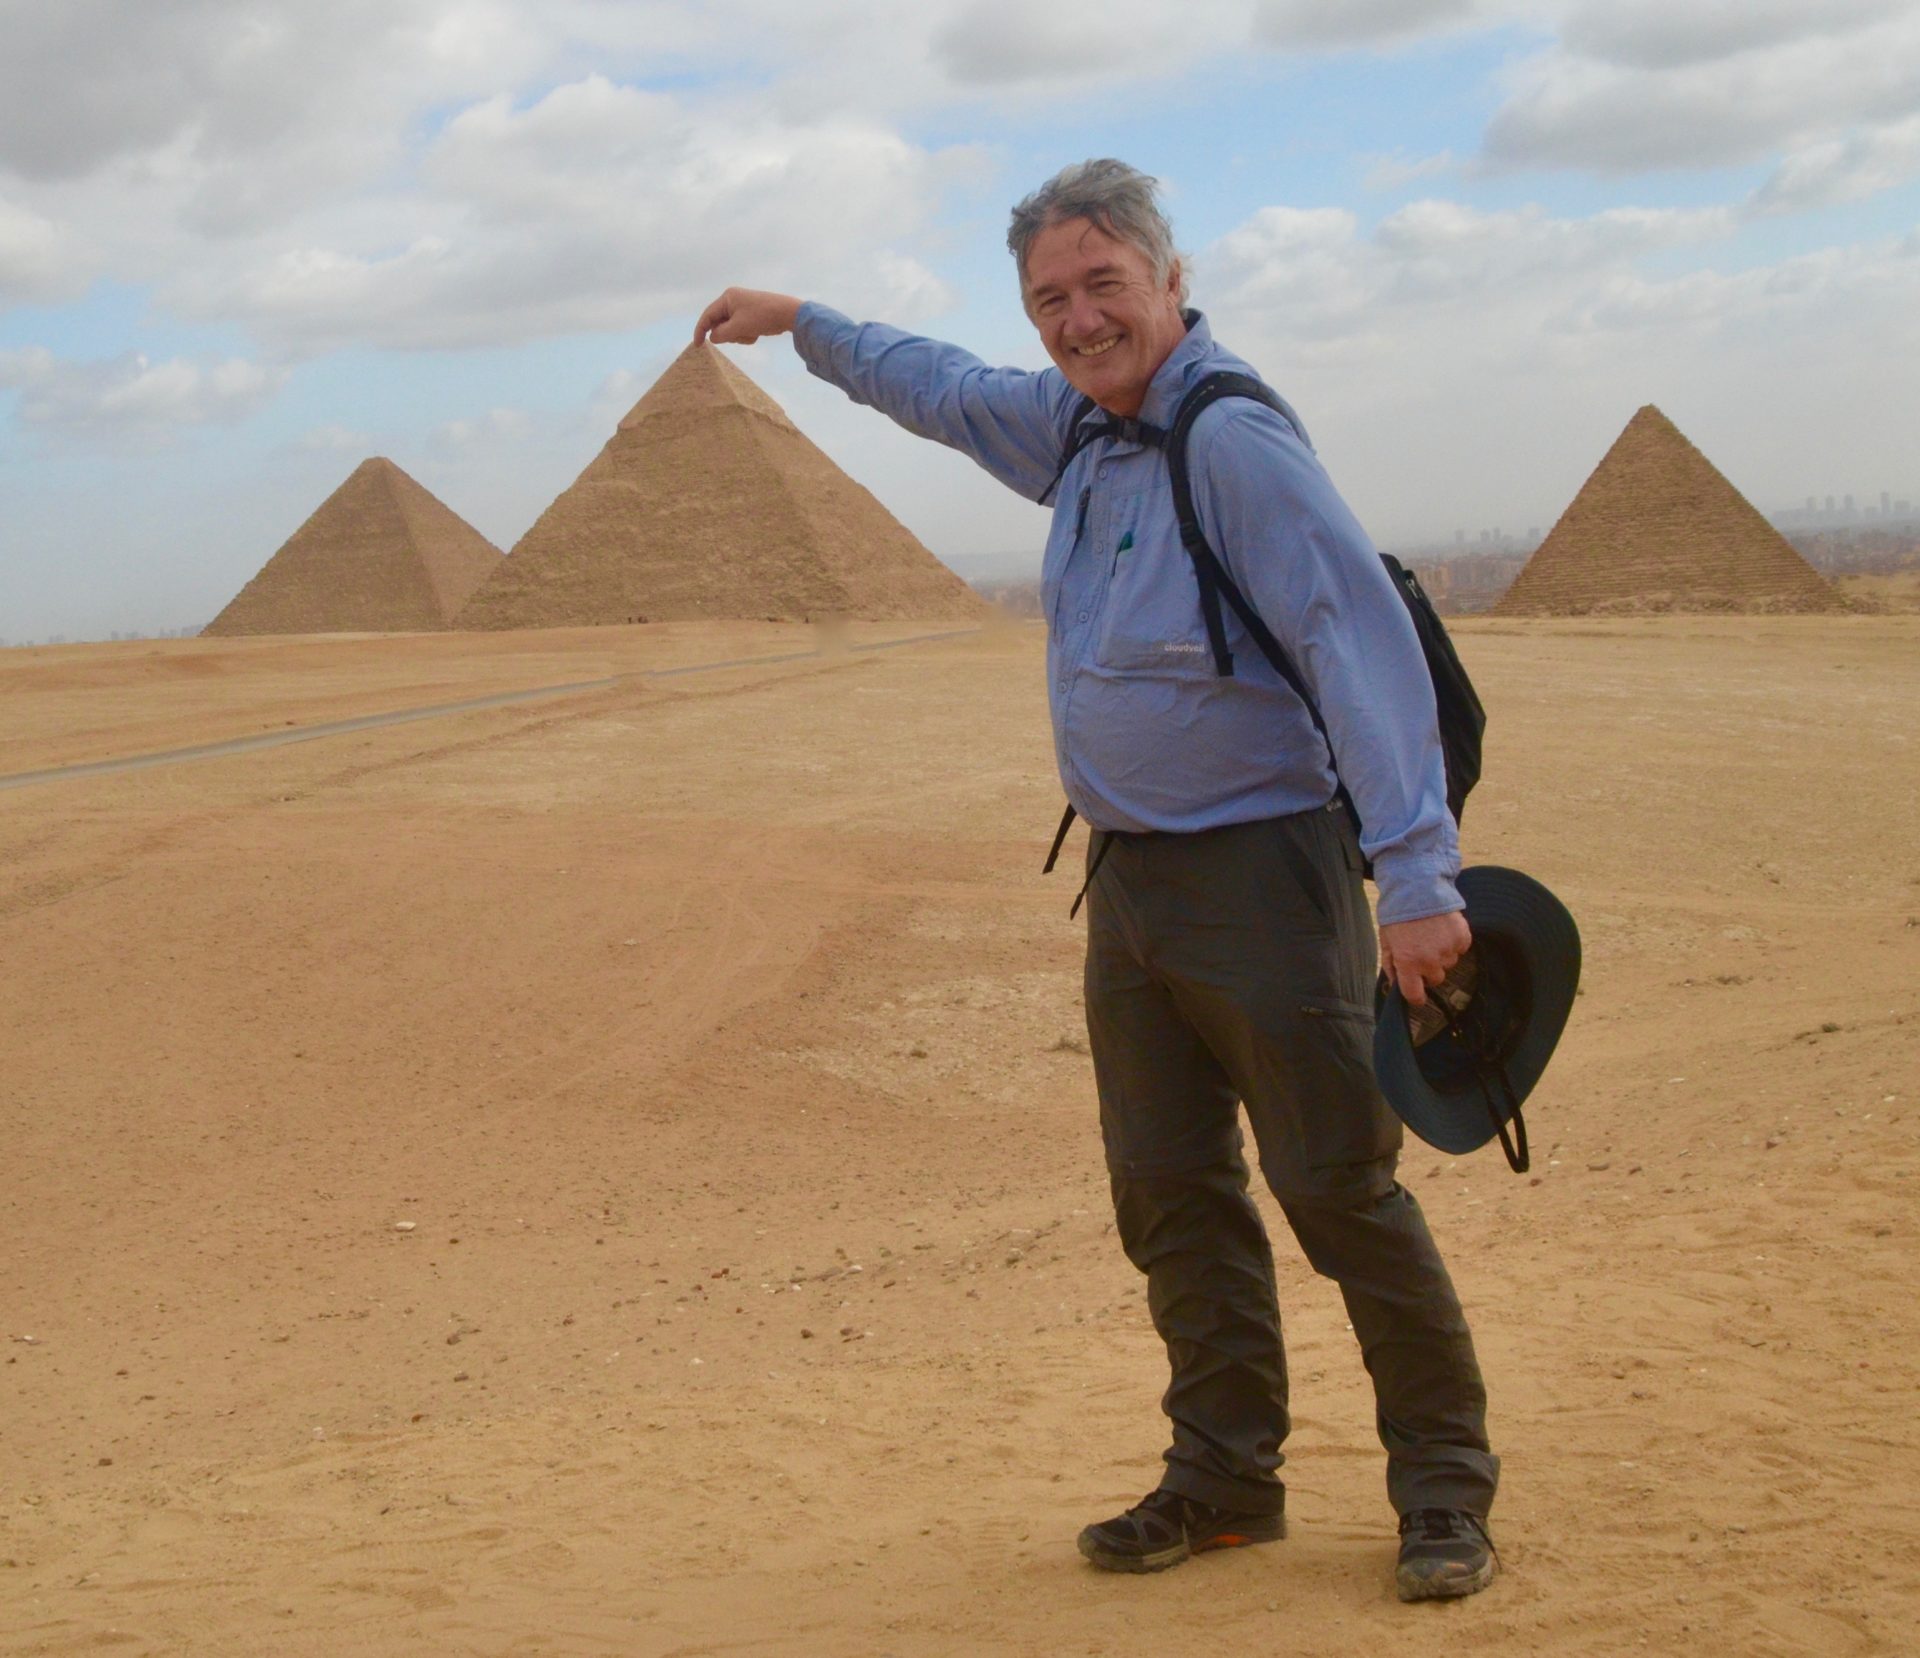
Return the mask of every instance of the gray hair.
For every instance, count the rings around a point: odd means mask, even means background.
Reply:
[[[1042,230],[1069,220],[1085,219],[1107,235],[1136,247],[1150,259],[1157,280],[1164,282],[1171,271],[1180,267],[1178,302],[1184,306],[1187,296],[1184,263],[1175,246],[1171,225],[1157,202],[1157,180],[1118,160],[1105,157],[1068,165],[1014,207],[1006,243],[1015,258],[1023,296],[1027,287],[1027,259],[1033,240]]]

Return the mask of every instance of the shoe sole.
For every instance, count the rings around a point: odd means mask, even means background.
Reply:
[[[1422,1573],[1405,1567],[1396,1569],[1396,1589],[1400,1600],[1409,1603],[1423,1600],[1460,1598],[1482,1591],[1492,1582],[1497,1572],[1497,1561],[1490,1557],[1480,1568],[1459,1573],[1441,1572]]]
[[[1222,1549],[1245,1547],[1282,1540],[1285,1535],[1285,1518],[1278,1518],[1271,1534],[1259,1535],[1248,1532],[1224,1532],[1195,1544],[1182,1541],[1154,1553],[1139,1555],[1118,1553],[1105,1548],[1087,1531],[1078,1537],[1079,1552],[1095,1567],[1105,1571],[1143,1574],[1163,1571],[1181,1563],[1196,1554]]]

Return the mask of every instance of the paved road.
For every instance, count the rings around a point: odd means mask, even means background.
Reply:
[[[0,791],[240,754],[387,726],[610,688],[625,679],[662,679],[738,667],[775,665],[820,656],[822,651],[815,649],[766,656],[735,658],[506,693],[270,732],[236,739],[102,761],[74,764],[0,776]],[[854,652],[875,651],[969,635],[978,629],[954,629],[849,647]]]

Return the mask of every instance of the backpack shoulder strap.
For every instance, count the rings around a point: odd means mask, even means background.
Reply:
[[[1224,598],[1275,669],[1303,701],[1323,735],[1325,730],[1319,712],[1285,649],[1237,587],[1203,535],[1193,497],[1188,462],[1188,447],[1193,427],[1201,413],[1224,397],[1237,396],[1260,402],[1290,420],[1283,402],[1265,383],[1247,374],[1225,371],[1206,376],[1189,391],[1180,404],[1166,442],[1176,515],[1182,541],[1192,560],[1200,590],[1201,603],[1217,672],[1224,677],[1233,674],[1233,660],[1226,641],[1220,601]]]
[[[1087,417],[1093,413],[1097,406],[1092,398],[1082,395],[1073,407],[1068,430],[1068,438],[1052,480],[1039,499],[1039,504],[1046,505],[1051,501],[1068,467],[1078,454],[1101,434],[1099,424],[1087,425]]]
[[[1181,539],[1194,566],[1204,616],[1218,674],[1229,677],[1234,669],[1226,641],[1220,601],[1225,600],[1271,665],[1300,700],[1325,746],[1336,777],[1336,794],[1358,834],[1360,820],[1344,781],[1339,779],[1330,734],[1315,700],[1284,646],[1235,583],[1207,541],[1200,526],[1192,494],[1187,452],[1192,426],[1202,412],[1223,397],[1238,396],[1256,400],[1280,414],[1297,433],[1301,429],[1279,397],[1265,383],[1249,375],[1224,371],[1204,377],[1183,399],[1165,443]]]

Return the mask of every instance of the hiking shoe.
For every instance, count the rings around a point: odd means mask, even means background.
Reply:
[[[1079,1551],[1095,1566],[1103,1570],[1142,1573],[1164,1570],[1199,1552],[1280,1540],[1285,1534],[1284,1513],[1248,1514],[1217,1508],[1160,1488],[1121,1515],[1085,1528],[1078,1537]]]
[[[1485,1588],[1495,1575],[1497,1558],[1485,1521],[1469,1512],[1447,1509],[1421,1509],[1402,1516],[1399,1528],[1401,1540],[1396,1573],[1396,1588],[1401,1601],[1467,1596]]]

